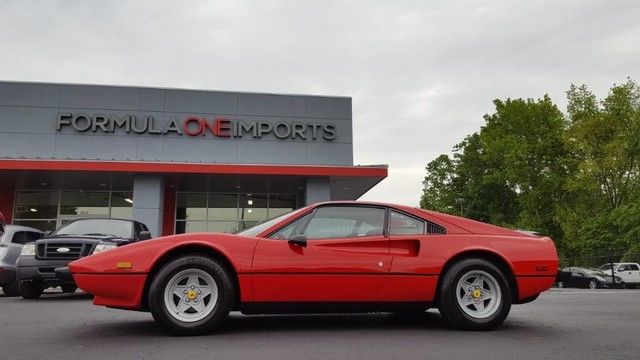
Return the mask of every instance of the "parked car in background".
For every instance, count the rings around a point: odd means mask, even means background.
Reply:
[[[557,278],[557,286],[561,288],[589,288],[593,289],[602,288],[625,288],[625,283],[622,278],[616,276],[614,282],[612,277],[599,270],[577,267],[568,267],[563,269],[562,269]]]
[[[634,288],[640,286],[640,265],[637,263],[608,263],[603,265],[598,269],[609,275],[613,275],[618,276],[624,280],[627,286]],[[611,273],[613,268],[613,274]]]
[[[140,222],[122,219],[97,218],[75,220],[59,228],[52,233],[37,241],[23,246],[16,265],[18,292],[23,298],[32,299],[39,298],[46,288],[61,286],[63,292],[69,293],[76,291],[77,287],[71,275],[65,271],[69,262],[80,258],[114,249],[119,246],[151,238],[146,225]]]
[[[24,226],[12,225],[0,225],[0,285],[5,295],[10,296],[18,296],[18,288],[16,278],[16,262],[24,245],[30,243],[34,242],[42,237],[42,232],[34,228]]]

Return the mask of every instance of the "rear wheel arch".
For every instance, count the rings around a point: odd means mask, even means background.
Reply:
[[[518,304],[518,285],[511,266],[508,261],[498,254],[489,250],[467,250],[457,254],[448,260],[445,264],[440,273],[435,294],[435,299],[438,299],[438,295],[440,294],[442,283],[444,276],[453,265],[462,260],[472,258],[478,258],[486,260],[494,264],[502,271],[509,282],[512,290],[512,300],[514,304]]]
[[[235,303],[234,307],[238,305],[240,300],[240,289],[238,276],[234,266],[226,255],[214,247],[200,244],[186,244],[172,249],[168,251],[155,261],[147,277],[142,298],[141,305],[143,309],[148,309],[148,297],[151,284],[155,276],[160,270],[165,265],[171,261],[179,257],[190,254],[195,254],[207,257],[219,261],[222,266],[228,271],[231,276],[236,294],[234,297]]]

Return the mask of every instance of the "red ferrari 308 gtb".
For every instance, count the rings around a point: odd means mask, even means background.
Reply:
[[[551,239],[527,234],[454,216],[405,206],[363,202],[325,202],[299,209],[235,234],[209,233],[191,233],[164,237],[129,245],[78,260],[70,264],[70,270],[78,286],[94,296],[94,304],[117,308],[150,311],[157,321],[176,334],[194,334],[212,330],[221,324],[232,310],[239,310],[245,314],[319,312],[423,311],[436,306],[446,321],[456,328],[479,330],[495,328],[504,321],[512,305],[530,302],[554,283],[558,264],[556,249]]]

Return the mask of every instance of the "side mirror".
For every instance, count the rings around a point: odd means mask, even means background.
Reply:
[[[47,230],[43,233],[42,237],[45,238],[50,236],[52,232],[51,230]]]
[[[151,239],[151,235],[149,231],[141,231],[139,234],[139,240],[147,240]]]
[[[303,235],[298,235],[289,240],[288,241],[289,244],[296,246],[302,247],[306,247],[307,245],[307,240],[305,236]]]

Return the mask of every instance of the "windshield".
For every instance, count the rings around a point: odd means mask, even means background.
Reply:
[[[604,275],[604,273],[603,272],[599,270],[589,269],[584,269],[585,273],[595,275]]]
[[[255,236],[261,232],[277,223],[287,217],[299,212],[303,209],[299,209],[292,212],[289,212],[274,218],[258,224],[254,226],[237,233],[238,235],[249,236]]]
[[[608,263],[606,264],[605,264],[598,268],[598,270],[606,271],[607,270],[611,271],[612,264]],[[615,264],[612,265],[615,267]]]
[[[123,220],[111,219],[83,219],[72,222],[65,226],[55,231],[51,236],[62,235],[104,235],[130,239],[134,238],[132,234],[133,230],[132,222]]]

